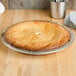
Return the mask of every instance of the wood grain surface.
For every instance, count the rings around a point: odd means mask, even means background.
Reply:
[[[0,0],[6,7],[6,8],[11,9],[44,9],[49,8],[50,4],[50,0]],[[66,4],[67,6],[66,5],[67,9],[71,9],[76,10],[76,0],[67,0]]]
[[[0,41],[0,76],[76,76],[76,31],[73,31],[75,35],[75,37],[74,41],[71,46],[70,46],[64,50],[63,50],[60,52],[56,53],[43,56],[33,56],[20,53],[17,52],[8,48],[5,46],[4,45],[1,41],[1,38]],[[49,15],[49,11],[45,10],[24,10],[26,11],[22,10],[6,10],[6,12],[4,14],[0,15],[0,36],[2,32],[2,31],[12,24],[23,21],[28,20],[46,20],[53,21],[63,24],[63,19],[52,19]]]

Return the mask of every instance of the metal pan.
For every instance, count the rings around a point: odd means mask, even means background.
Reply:
[[[58,52],[70,46],[72,43],[74,39],[74,34],[71,29],[66,26],[61,26],[63,27],[69,31],[71,36],[70,41],[66,44],[65,45],[55,49],[46,51],[32,51],[20,49],[15,47],[11,45],[5,40],[4,35],[6,31],[10,26],[1,34],[1,39],[4,45],[13,50],[19,52],[32,55],[44,55]],[[47,21],[45,20],[31,20],[34,21]],[[46,22],[50,22],[52,21],[48,21]],[[53,23],[55,23],[54,21]]]

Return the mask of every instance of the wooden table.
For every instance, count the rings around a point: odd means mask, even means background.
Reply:
[[[72,45],[66,49],[62,51],[57,53],[44,56],[33,56],[19,53],[8,48],[2,44],[1,39],[0,42],[0,76],[76,76],[76,38],[75,39]],[[39,20],[47,20],[54,21],[59,23],[63,23],[63,19],[52,19],[49,15],[49,11],[45,10],[24,10],[26,11],[22,10],[12,10],[8,11],[8,9],[4,14],[0,15],[0,34],[1,36],[1,32],[10,25],[15,23],[27,20],[33,20],[31,19],[36,20],[34,19]],[[74,31],[75,37],[76,37],[76,31]]]

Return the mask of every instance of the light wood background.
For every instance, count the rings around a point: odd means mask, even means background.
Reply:
[[[74,31],[75,37],[74,41],[71,46],[70,46],[66,49],[65,49],[60,52],[56,53],[43,56],[33,56],[19,53],[6,47],[7,46],[4,46],[0,38],[0,76],[76,76],[76,31]],[[64,24],[63,23],[63,19],[52,19],[49,15],[49,11],[45,10],[6,10],[6,12],[4,14],[0,15],[0,36],[4,29],[5,29],[10,25],[15,23],[27,20],[34,20],[32,19],[41,20],[45,20],[54,21],[60,23]]]
[[[49,8],[50,2],[50,0],[0,0],[1,1],[3,2],[6,7],[6,8],[11,9],[44,9]],[[76,10],[76,0],[68,0],[69,1],[65,3],[67,4],[67,9],[71,9]]]

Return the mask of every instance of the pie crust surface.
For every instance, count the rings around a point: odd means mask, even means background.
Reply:
[[[70,33],[64,28],[60,25],[55,23],[51,23],[46,21],[29,21],[25,22],[21,22],[13,25],[9,27],[6,31],[4,35],[4,37],[8,43],[15,47],[22,49],[34,51],[49,50],[51,50],[62,46],[69,42],[70,38]]]

